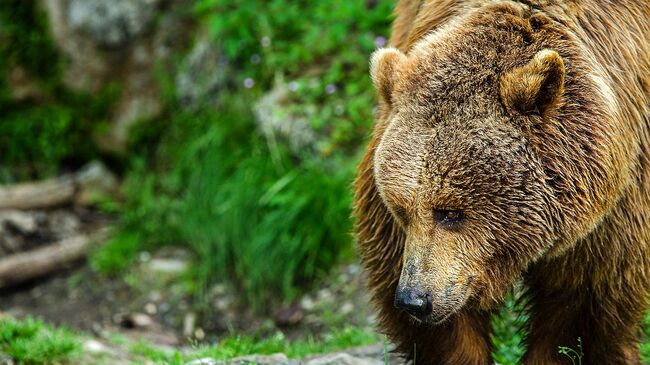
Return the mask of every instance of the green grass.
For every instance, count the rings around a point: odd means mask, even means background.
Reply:
[[[0,352],[5,353],[16,361],[17,364],[33,365],[46,364],[62,364],[70,362],[80,352],[80,345],[76,336],[71,332],[65,329],[53,327],[45,324],[39,320],[28,317],[23,320],[19,320],[8,318],[4,318],[0,319]]]
[[[144,342],[138,343],[131,347],[131,352],[159,364],[181,365],[195,359],[206,358],[212,358],[218,360],[227,360],[236,357],[254,354],[265,355],[277,353],[282,353],[291,358],[301,358],[312,354],[327,353],[348,348],[373,344],[380,341],[380,337],[370,330],[353,327],[348,327],[332,332],[320,338],[309,338],[301,340],[291,341],[284,337],[283,333],[278,333],[272,336],[264,338],[253,336],[235,336],[224,338],[216,345],[194,347],[189,353],[183,353],[176,351],[169,352],[158,349]]]

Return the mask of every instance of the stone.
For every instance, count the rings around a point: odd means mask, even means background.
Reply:
[[[211,358],[200,358],[202,359],[197,359],[189,362],[184,365],[216,365],[220,363],[216,360]]]
[[[309,121],[316,112],[316,107],[313,105],[303,105],[298,109],[294,107],[295,105],[291,98],[292,91],[284,81],[278,80],[275,87],[268,93],[258,100],[253,109],[256,117],[256,120],[262,132],[272,145],[280,141],[286,141],[292,152],[299,154],[305,151],[312,151],[316,149],[317,136]]]
[[[0,353],[0,365],[15,365],[15,361],[8,355],[1,352]]]
[[[194,332],[196,325],[196,314],[191,312],[185,314],[183,321],[183,328],[182,332],[185,337],[191,337],[194,333]]]
[[[184,260],[169,258],[155,258],[151,259],[148,265],[150,270],[160,273],[167,274],[178,274],[182,273],[186,271],[188,267],[188,262]]]
[[[117,177],[100,161],[92,161],[83,167],[76,175],[76,180],[78,187],[78,193],[76,194],[75,203],[79,205],[88,205],[96,202],[104,198],[116,196],[119,191],[120,184]]]
[[[228,364],[235,365],[262,365],[281,364],[285,363],[289,361],[288,357],[284,354],[280,353],[268,355],[252,355],[239,357],[235,358],[228,362]]]
[[[275,314],[274,319],[276,324],[281,327],[292,326],[296,325],[304,318],[305,314],[304,310],[299,303],[294,303],[294,304],[282,307]]]
[[[376,358],[360,357],[356,357],[351,355],[347,353],[335,353],[337,354],[332,354],[321,357],[314,358],[305,362],[305,365],[384,365],[384,362],[381,360]]]
[[[10,211],[0,211],[0,226],[8,227],[13,230],[18,231],[20,234],[27,235],[35,233],[39,227],[39,223],[36,215],[29,212],[18,211],[16,210],[12,210]]]
[[[83,344],[84,351],[94,354],[103,354],[114,355],[115,351],[106,345],[94,339],[89,339],[91,340],[86,340]]]
[[[218,106],[221,92],[225,88],[228,80],[229,66],[227,61],[207,32],[203,32],[196,41],[194,46],[182,61],[176,75],[175,81],[176,91],[176,97],[179,103],[186,108],[193,109],[206,106],[211,107]]]
[[[174,67],[171,58],[175,50],[184,50],[194,32],[192,22],[187,12],[179,11],[178,7],[186,6],[184,0],[40,0],[49,19],[50,30],[56,46],[66,62],[62,79],[64,86],[76,91],[97,94],[109,85],[119,85],[120,93],[110,113],[109,127],[104,133],[97,135],[95,143],[104,151],[120,154],[125,152],[130,131],[135,124],[154,119],[162,113],[163,107],[157,73],[162,67],[170,71]],[[20,94],[30,95],[26,90]]]
[[[68,6],[67,19],[70,27],[76,31],[88,34],[99,45],[112,48],[123,47],[135,38],[149,30],[156,14],[161,0],[113,0],[109,2],[102,0],[70,0]]]

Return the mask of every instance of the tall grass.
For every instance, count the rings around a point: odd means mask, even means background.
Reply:
[[[180,234],[201,259],[198,266],[198,277],[204,285],[211,281],[235,279],[246,297],[261,305],[273,297],[292,298],[295,294],[295,288],[303,286],[333,265],[350,246],[348,210],[350,200],[349,185],[351,174],[349,163],[330,169],[313,162],[294,165],[286,153],[280,153],[280,160],[276,161],[270,158],[270,150],[259,136],[252,136],[249,142],[233,148],[229,144],[230,136],[221,126],[238,122],[220,118],[214,128],[207,132],[205,137],[193,145],[187,157],[196,168],[189,174],[187,190],[183,195],[179,218]]]

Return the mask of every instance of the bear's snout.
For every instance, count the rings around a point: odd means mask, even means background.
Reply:
[[[416,287],[403,287],[397,289],[395,295],[395,305],[397,308],[405,311],[418,319],[423,320],[433,312],[431,295]]]

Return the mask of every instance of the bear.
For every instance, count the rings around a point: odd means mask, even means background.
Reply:
[[[371,55],[370,75],[376,89],[378,101],[373,132],[358,169],[354,187],[354,210],[357,247],[377,316],[378,327],[394,343],[399,353],[418,364],[449,365],[491,365],[490,316],[514,287],[523,287],[527,317],[523,365],[567,364],[569,360],[557,351],[559,346],[575,348],[581,340],[584,365],[641,364],[639,338],[650,285],[650,0],[399,0],[389,44]]]

